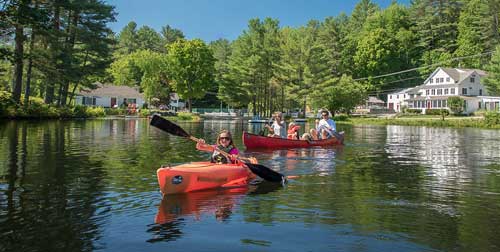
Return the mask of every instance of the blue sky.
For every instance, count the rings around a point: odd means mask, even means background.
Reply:
[[[247,27],[248,19],[271,17],[279,20],[281,26],[290,26],[295,27],[306,24],[311,19],[321,20],[329,16],[336,16],[343,12],[349,15],[359,0],[233,0],[114,0],[106,0],[110,4],[116,6],[117,15],[117,22],[110,24],[114,32],[119,33],[124,26],[131,21],[135,21],[140,26],[146,25],[158,31],[167,24],[175,28],[182,30],[188,39],[200,38],[208,42],[221,38],[232,40],[236,39]],[[383,8],[388,6],[392,0],[371,0]],[[399,3],[408,4],[410,0],[398,0]]]

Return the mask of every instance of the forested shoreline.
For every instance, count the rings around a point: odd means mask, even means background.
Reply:
[[[462,0],[417,0],[406,6],[394,2],[384,10],[370,0],[360,0],[350,15],[342,14],[322,20],[312,20],[299,27],[282,27],[276,18],[250,19],[247,28],[233,42],[223,38],[215,41],[203,41],[199,39],[186,39],[183,31],[165,24],[159,32],[147,26],[138,27],[133,20],[118,33],[113,33],[108,26],[117,17],[114,7],[102,1],[36,0],[0,0],[1,13],[0,84],[0,114],[27,113],[52,109],[75,109],[74,96],[80,89],[90,89],[97,82],[137,87],[143,92],[149,105],[167,104],[170,92],[176,92],[190,104],[201,107],[222,102],[236,108],[247,108],[255,114],[267,116],[274,111],[286,111],[302,108],[326,108],[338,112],[347,112],[370,95],[382,96],[399,88],[419,85],[437,67],[453,67],[483,69],[489,73],[485,83],[491,95],[500,95],[500,0]]]

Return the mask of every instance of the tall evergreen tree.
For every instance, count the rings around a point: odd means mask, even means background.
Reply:
[[[413,31],[419,39],[418,46],[422,54],[419,64],[429,65],[450,59],[458,45],[457,41],[458,35],[458,22],[461,9],[462,1],[456,0],[414,0],[411,6],[411,19],[413,23]],[[422,74],[427,74],[434,70],[434,68],[429,68],[421,71]]]
[[[365,77],[363,76],[359,76],[359,72],[355,69],[354,56],[356,52],[357,45],[361,35],[360,33],[367,18],[372,15],[380,9],[379,6],[374,3],[370,0],[361,0],[355,7],[346,25],[347,27],[347,33],[344,34],[347,36],[342,36],[343,51],[342,52],[342,65],[347,67],[345,73],[351,74],[356,77]]]
[[[209,46],[213,53],[215,60],[215,81],[219,85],[215,86],[215,90],[209,90],[217,92],[217,97],[223,101],[233,106],[240,106],[240,104],[236,103],[231,100],[232,93],[234,92],[231,87],[232,85],[231,81],[226,78],[229,72],[229,60],[232,52],[231,47],[231,42],[226,39],[218,39],[218,40],[211,42]]]
[[[484,53],[493,51],[495,47],[499,42],[499,33],[497,23],[499,19],[500,15],[492,4],[494,1],[487,2],[483,0],[470,0],[465,5],[460,16],[458,26],[458,47],[454,54],[458,57],[477,55],[479,57],[467,58],[460,61],[460,66],[467,68],[480,68],[488,62],[490,56]],[[485,54],[480,56],[477,54]]]
[[[117,38],[118,41],[117,46],[116,53],[120,55],[126,55],[131,53],[135,51],[139,48],[139,44],[137,32],[137,24],[133,21],[131,21],[121,30]]]
[[[490,95],[494,95],[496,96],[500,95],[500,45],[497,45],[494,54],[493,54],[490,62],[485,67],[488,72],[488,76],[485,78],[484,83],[488,90]]]
[[[178,29],[174,28],[169,25],[165,25],[167,26],[163,26],[161,30],[161,34],[164,41],[163,44],[165,45],[169,45],[177,41],[177,40],[184,39],[185,37],[182,31]]]
[[[143,50],[149,50],[153,51],[158,52],[164,51],[165,46],[159,33],[158,33],[153,29],[148,26],[142,26],[137,32],[137,37],[138,49]]]

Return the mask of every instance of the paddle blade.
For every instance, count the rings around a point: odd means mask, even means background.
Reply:
[[[158,115],[153,115],[150,124],[151,125],[171,134],[183,137],[189,138],[191,136],[179,126],[168,120]]]
[[[254,164],[245,162],[245,165],[255,174],[267,181],[274,182],[286,182],[286,177],[283,175],[263,165],[259,164]]]

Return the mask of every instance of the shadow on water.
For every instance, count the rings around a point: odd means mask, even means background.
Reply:
[[[262,195],[281,189],[282,185],[278,183],[272,183],[263,181],[260,183],[247,186],[228,189],[216,190],[210,190],[164,196],[161,201],[155,219],[155,224],[147,230],[155,236],[147,242],[172,241],[178,239],[184,234],[182,227],[190,222],[198,222],[208,218],[213,218],[219,222],[225,222],[229,221],[235,208],[245,200],[245,197],[252,197],[252,195]]]

